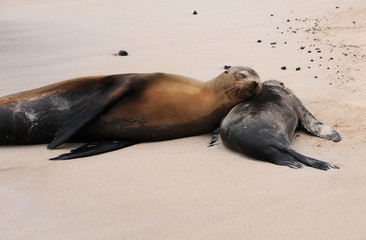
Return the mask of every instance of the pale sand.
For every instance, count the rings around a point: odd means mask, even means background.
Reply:
[[[336,128],[342,136],[342,142],[334,143],[299,132],[292,145],[298,152],[339,165],[340,169],[326,172],[307,167],[296,170],[250,159],[230,151],[221,144],[212,148],[205,147],[211,136],[206,135],[162,142],[141,144],[111,153],[73,161],[53,162],[46,160],[70,149],[70,144],[60,150],[48,151],[45,145],[0,147],[0,239],[255,239],[366,239],[366,152],[365,147],[366,119],[366,4],[364,0],[306,1],[294,0],[276,1],[272,0],[244,1],[237,0],[217,1],[134,1],[100,0],[91,1],[1,0],[0,5],[0,96],[75,77],[116,73],[164,71],[209,80],[221,72],[224,65],[248,65],[257,70],[263,80],[279,79],[292,89],[318,119]],[[122,48],[130,53],[128,57],[113,56]],[[281,70],[281,66],[288,66],[286,71]],[[273,49],[271,42],[277,43]],[[192,14],[195,9],[199,15]]]

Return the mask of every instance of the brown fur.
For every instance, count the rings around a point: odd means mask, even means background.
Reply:
[[[152,141],[169,139],[205,133],[217,127],[222,117],[236,104],[247,99],[260,92],[261,88],[259,76],[252,69],[245,67],[235,67],[226,71],[211,81],[203,82],[187,77],[171,74],[162,73],[140,74],[125,74],[105,76],[87,77],[69,80],[32,90],[11,95],[0,98],[0,121],[6,122],[0,130],[0,144],[31,144],[51,141],[55,132],[57,137],[66,133],[74,132],[59,142],[61,143],[71,138],[84,141],[129,139],[143,141]],[[84,123],[75,127],[75,124],[87,118]],[[6,129],[16,129],[12,132]],[[93,112],[95,108],[100,112]]]

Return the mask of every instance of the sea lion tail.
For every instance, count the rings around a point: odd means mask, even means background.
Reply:
[[[130,141],[124,140],[126,141],[105,141],[90,143],[83,145],[82,146],[77,148],[70,151],[70,153],[63,154],[57,157],[49,159],[52,160],[66,160],[85,157],[99,154],[116,150],[127,147],[138,143],[135,141]]]

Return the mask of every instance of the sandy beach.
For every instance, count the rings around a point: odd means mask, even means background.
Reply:
[[[222,73],[224,65],[246,65],[256,69],[262,80],[279,79],[295,92],[309,110],[322,122],[334,127],[342,135],[342,140],[337,143],[312,136],[301,131],[297,132],[292,142],[293,148],[301,153],[340,166],[339,170],[322,171],[307,167],[296,170],[254,160],[229,150],[223,144],[210,148],[206,147],[210,139],[210,134],[167,141],[140,144],[117,151],[82,159],[55,162],[47,160],[68,151],[78,144],[66,144],[58,150],[47,150],[46,145],[20,146],[0,146],[0,240],[45,239],[244,239],[366,239],[366,80],[366,2],[362,0],[315,0],[197,1],[146,1],[95,0],[91,1],[1,0],[0,8],[0,96],[31,89],[67,79],[85,76],[137,72],[166,72],[184,75],[207,81]],[[120,50],[128,51],[129,56],[116,56]]]

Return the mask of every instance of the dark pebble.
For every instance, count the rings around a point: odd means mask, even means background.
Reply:
[[[120,56],[127,56],[128,54],[128,52],[123,50],[120,50],[118,54]]]
[[[302,50],[306,48],[303,46],[300,47],[301,51]]]
[[[318,77],[317,76],[313,77],[317,79]]]
[[[257,40],[257,43],[261,43],[262,41],[261,40]]]
[[[270,16],[274,16],[272,13]]]
[[[287,69],[286,66],[282,66],[281,68],[282,70],[286,70]]]
[[[297,66],[296,71],[300,71],[301,69],[302,68],[298,67]]]
[[[198,14],[196,10],[193,12],[193,15],[197,15]]]
[[[310,49],[308,52],[309,53],[311,53]]]
[[[290,22],[289,18],[288,20],[287,18],[287,22]]]
[[[272,45],[276,45],[278,43],[274,42],[269,43]]]
[[[310,61],[313,62],[315,60],[311,59]]]

